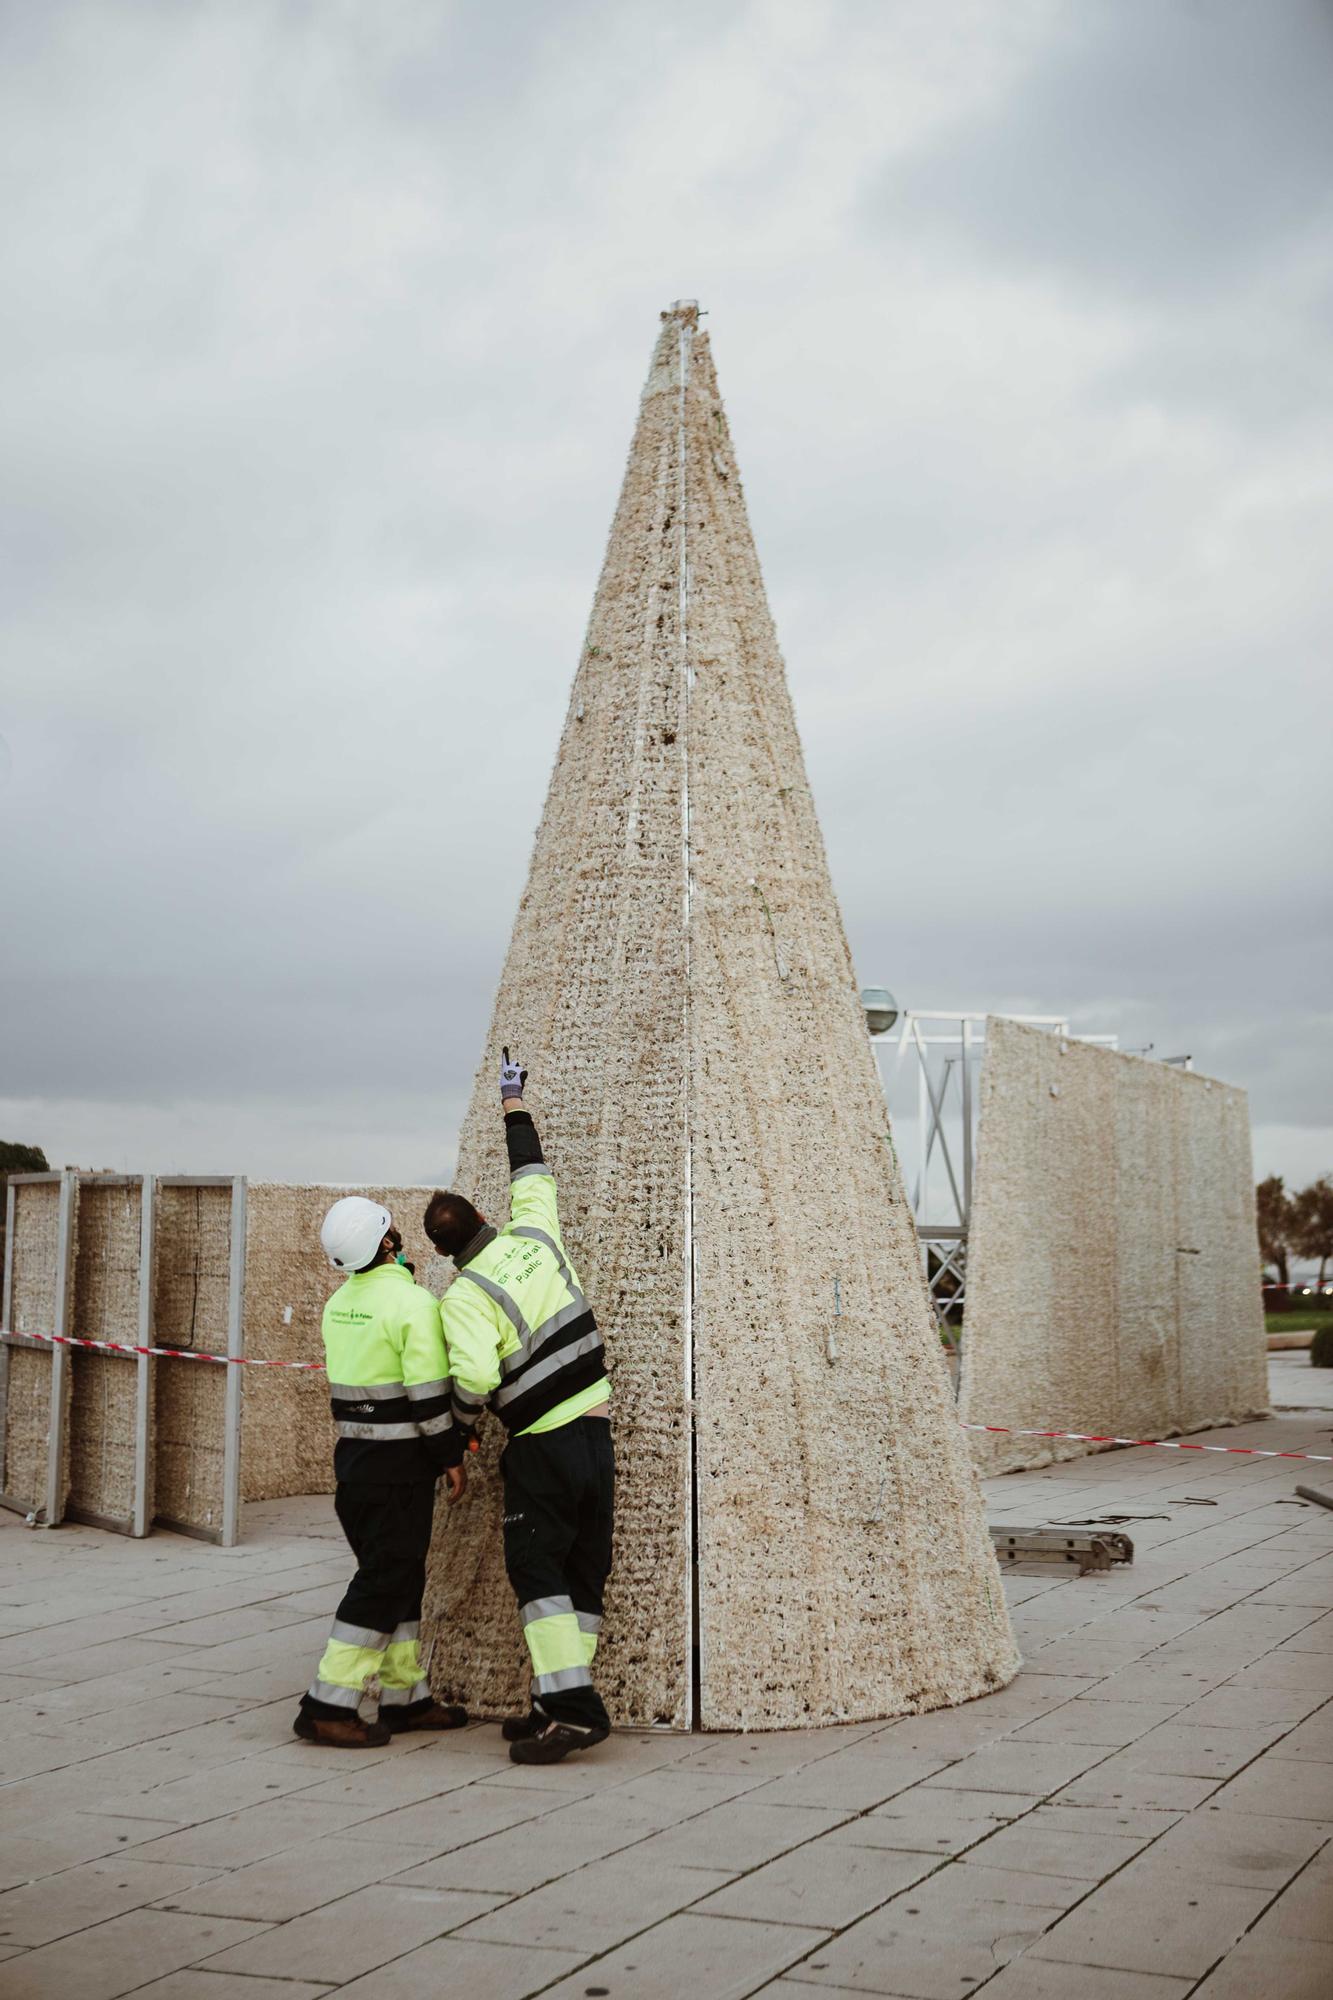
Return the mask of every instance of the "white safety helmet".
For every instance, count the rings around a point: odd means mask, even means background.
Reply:
[[[321,1227],[321,1244],[332,1266],[346,1272],[359,1271],[372,1262],[386,1233],[392,1226],[392,1217],[387,1209],[366,1197],[353,1195],[341,1198],[327,1212]]]

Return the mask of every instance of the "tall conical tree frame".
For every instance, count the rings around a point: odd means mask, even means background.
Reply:
[[[529,1099],[557,1177],[566,1241],[607,1338],[619,1479],[616,1562],[596,1675],[617,1722],[750,1729],[892,1715],[961,1701],[1003,1685],[1018,1662],[975,1477],[959,1430],[815,812],[710,353],[693,301],[664,312],[556,763],[461,1142],[458,1181],[492,1217],[505,1214],[507,1175],[495,1079],[500,1044],[508,1042],[531,1068]],[[484,1465],[464,1503],[439,1515],[427,1607],[435,1687],[485,1714],[525,1705],[528,1681],[517,1617],[502,1565],[500,1493]]]

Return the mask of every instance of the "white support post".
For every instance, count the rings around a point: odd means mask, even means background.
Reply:
[[[973,1157],[971,1063],[972,1047],[972,1024],[965,1016],[961,1022],[962,1060],[961,1077],[963,1205],[960,1219],[965,1232],[970,1224],[970,1212],[972,1200]]]
[[[150,1461],[151,1402],[153,1383],[151,1358],[145,1354],[136,1355],[136,1391],[134,1469],[131,1535],[141,1539],[148,1534],[151,1520],[150,1491],[152,1468]],[[154,1243],[156,1180],[151,1174],[144,1174],[141,1185],[141,1228],[138,1315],[138,1344],[142,1347],[153,1345],[154,1319]]]
[[[51,1351],[50,1405],[44,1527],[55,1528],[64,1516],[61,1483],[65,1438],[65,1392],[69,1366],[69,1349],[61,1343],[69,1332],[70,1305],[74,1273],[73,1249],[78,1180],[77,1172],[66,1169],[60,1178],[53,1334],[57,1337]]]
[[[244,1293],[247,1182],[243,1176],[232,1181],[227,1344],[228,1361],[224,1391],[224,1453],[221,1546],[235,1547],[240,1537],[241,1484],[242,1367],[238,1364],[243,1353]]]
[[[15,1226],[16,1190],[11,1180],[6,1186],[6,1224],[2,1303],[0,1307],[0,1491],[4,1490],[7,1438],[8,1388],[10,1345],[7,1336],[11,1328],[13,1281],[13,1255]]]

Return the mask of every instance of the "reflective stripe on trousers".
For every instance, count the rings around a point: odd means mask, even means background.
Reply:
[[[430,1698],[430,1691],[419,1654],[419,1621],[401,1622],[392,1633],[378,1633],[335,1619],[309,1695],[314,1699],[355,1710],[370,1680],[377,1679],[381,1690],[381,1705],[405,1705]]]
[[[551,1596],[532,1600],[519,1608],[533,1673],[532,1692],[536,1696],[592,1685],[590,1669],[595,1653],[602,1619],[592,1614],[575,1612],[571,1597]]]

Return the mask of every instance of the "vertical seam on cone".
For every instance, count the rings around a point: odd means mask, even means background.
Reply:
[[[694,1660],[701,1655],[697,1616],[697,1472],[694,1397],[694,1242],[690,1043],[692,1016],[690,1003],[692,892],[690,765],[691,675],[689,641],[687,426],[687,396],[692,350],[692,327],[682,318],[678,330],[678,474],[679,552],[678,607],[682,677],[682,724],[681,733],[684,1001],[684,1254],[683,1342],[684,1390],[689,1417],[686,1429],[686,1606],[685,1693],[686,1727],[693,1728],[698,1719]]]

